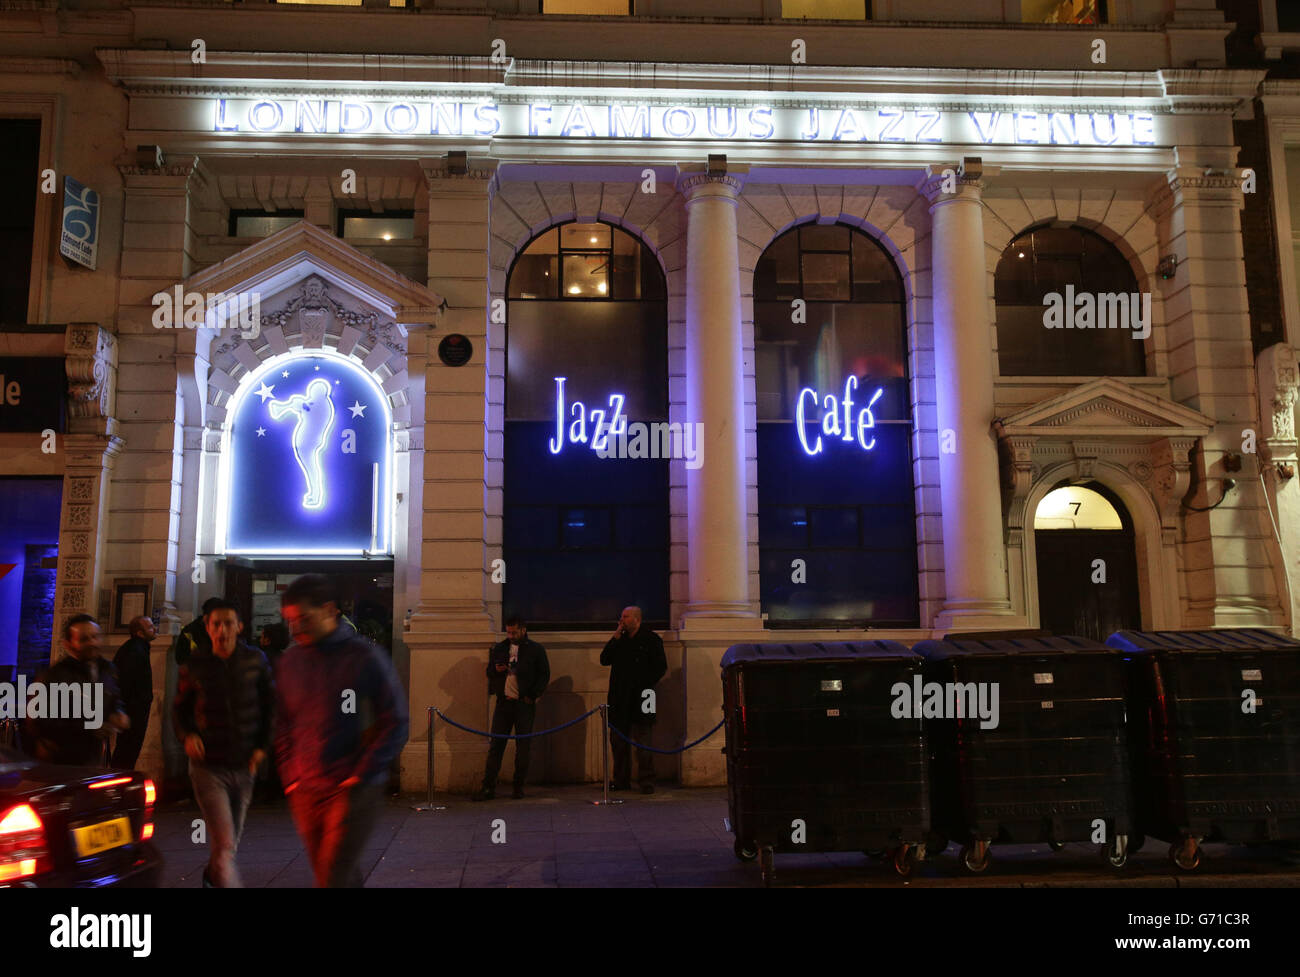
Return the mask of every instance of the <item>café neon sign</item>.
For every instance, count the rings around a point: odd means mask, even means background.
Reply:
[[[805,413],[805,406],[810,399],[814,410],[819,406],[819,394],[814,388],[806,387],[800,391],[796,405],[795,428],[802,449],[809,457],[821,454],[824,448],[822,434],[849,443],[856,441],[861,450],[870,451],[875,447],[876,440],[874,435],[868,443],[866,434],[875,427],[875,419],[871,409],[883,393],[883,388],[877,388],[865,407],[858,411],[856,419],[853,418],[853,392],[858,387],[858,377],[850,375],[846,380],[842,398],[838,401],[834,394],[827,394],[820,401],[823,411],[820,422],[823,433],[817,435],[813,444],[809,445],[807,427],[810,422]]]

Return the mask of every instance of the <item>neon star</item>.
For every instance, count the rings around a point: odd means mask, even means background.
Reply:
[[[267,400],[273,398],[273,386],[267,386],[264,381],[256,392],[261,397],[261,401],[264,405]]]
[[[352,418],[360,417],[364,417],[364,412],[368,405],[360,405],[358,401],[354,401],[354,404],[348,408],[351,412]]]
[[[257,437],[264,437],[266,433],[266,429],[263,427],[259,427],[256,431]]]
[[[288,378],[290,374],[289,375],[289,371],[286,370],[281,373],[282,378]]]

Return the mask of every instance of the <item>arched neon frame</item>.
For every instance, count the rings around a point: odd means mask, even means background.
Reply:
[[[221,470],[216,511],[218,552],[257,556],[289,556],[293,555],[351,557],[391,553],[394,498],[392,490],[393,432],[392,412],[388,397],[373,376],[358,363],[330,348],[324,347],[317,349],[297,349],[270,358],[246,376],[229,402],[222,438]],[[380,501],[376,551],[368,551],[363,548],[308,548],[295,546],[291,549],[228,549],[229,514],[235,454],[234,423],[248,395],[255,395],[262,380],[289,362],[324,357],[349,370],[369,388],[383,413],[385,436],[382,471],[379,480]]]

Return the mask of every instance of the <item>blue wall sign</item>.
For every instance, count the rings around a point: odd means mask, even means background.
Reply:
[[[804,452],[810,456],[822,453],[824,447],[822,434],[815,434],[813,442],[809,441],[807,425],[818,421],[808,419],[806,410],[809,405],[814,412],[821,405],[823,412],[820,422],[823,434],[830,438],[838,437],[841,442],[855,442],[862,451],[872,451],[877,441],[873,435],[868,442],[867,433],[875,428],[875,419],[871,409],[884,393],[883,388],[877,388],[864,407],[854,415],[853,391],[857,389],[859,379],[851,374],[846,380],[842,398],[837,399],[834,394],[826,394],[824,398],[819,398],[818,392],[812,388],[801,389],[796,405],[795,428],[797,437]]]
[[[96,268],[100,198],[99,194],[70,176],[65,176],[60,247],[61,255],[92,270]]]
[[[390,415],[387,398],[372,376],[354,362],[338,355],[301,353],[272,360],[250,376],[232,400],[229,416],[226,489],[220,516],[225,518],[225,552],[273,555],[359,555],[391,551]]]

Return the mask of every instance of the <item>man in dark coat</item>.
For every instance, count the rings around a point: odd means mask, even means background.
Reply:
[[[647,743],[655,717],[654,685],[668,672],[662,638],[642,625],[642,613],[639,607],[631,606],[623,609],[619,624],[601,654],[600,664],[611,667],[608,701],[610,725],[638,743]],[[614,767],[611,790],[630,790],[630,745],[619,736],[611,734],[611,749]],[[645,749],[637,749],[638,782],[642,793],[654,793],[654,755]]]
[[[183,665],[192,653],[198,649],[211,650],[211,642],[206,629],[206,616],[213,607],[223,602],[221,598],[214,597],[206,600],[202,606],[201,615],[182,629],[175,640],[172,651],[177,665]]]
[[[503,736],[513,733],[523,735],[533,732],[537,701],[545,691],[550,679],[549,663],[544,647],[527,637],[527,625],[521,618],[513,617],[507,621],[507,638],[490,649],[486,672],[489,684],[489,694],[497,696],[491,722],[491,732]],[[493,738],[490,742],[482,789],[472,800],[483,801],[495,798],[495,788],[507,741],[503,738]],[[513,798],[523,798],[532,739],[516,739],[515,767],[513,782]]]
[[[278,701],[275,742],[280,776],[319,887],[361,887],[360,858],[381,809],[390,766],[406,742],[409,728],[405,694],[388,654],[361,635],[340,616],[338,594],[325,576],[307,575],[294,580],[281,596],[281,612],[296,642],[283,655],[277,673]]]
[[[118,735],[111,762],[114,768],[129,770],[134,769],[144,740],[153,698],[153,679],[150,654],[152,641],[158,634],[150,617],[141,616],[132,620],[129,625],[131,637],[118,648],[114,660],[122,697],[130,724],[129,728]]]
[[[50,763],[80,766],[104,766],[105,744],[111,729],[126,730],[130,721],[123,709],[114,665],[99,655],[102,644],[101,630],[94,618],[86,614],[77,614],[64,625],[62,644],[65,656],[36,675],[34,683],[45,687],[47,705],[45,715],[27,719],[36,758]],[[76,687],[76,703],[71,703],[56,688],[64,685]],[[71,705],[76,714],[50,716],[50,711],[61,711]]]
[[[234,860],[253,792],[255,773],[271,746],[274,688],[268,663],[261,651],[237,639],[243,624],[236,603],[219,599],[206,614],[206,626],[212,651],[196,648],[180,669],[173,715],[177,735],[186,750],[195,797],[203,814],[210,847],[210,859],[204,874],[204,884],[216,887],[243,887]]]

